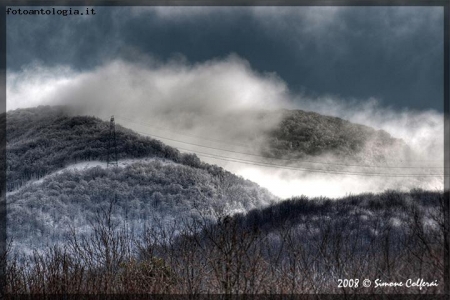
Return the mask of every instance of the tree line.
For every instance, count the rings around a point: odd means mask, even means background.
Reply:
[[[444,220],[446,194],[434,192],[411,191],[412,193],[389,192],[382,195],[354,196],[338,201],[295,199],[267,208],[233,216],[217,213],[215,223],[206,218],[180,218],[170,226],[153,219],[139,236],[130,231],[127,222],[118,222],[112,217],[117,206],[116,200],[111,200],[108,206],[98,210],[88,223],[92,230],[89,235],[80,235],[74,227],[64,245],[53,246],[44,251],[36,251],[24,261],[10,256],[7,266],[7,292],[12,293],[39,294],[143,294],[187,294],[191,295],[212,294],[339,294],[411,294],[442,293],[444,286],[444,252],[448,247],[448,232]],[[361,286],[362,280],[367,278],[387,282],[403,282],[410,278],[438,282],[438,286],[418,288]],[[338,279],[360,279],[359,287],[338,287]]]

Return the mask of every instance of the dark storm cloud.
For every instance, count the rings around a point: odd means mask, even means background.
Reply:
[[[115,26],[119,25],[114,19],[114,12],[106,9],[103,13],[92,16],[66,16],[40,15],[16,16],[10,15],[7,19],[7,65],[9,70],[19,70],[28,64],[37,62],[49,66],[53,66],[62,64],[81,70],[94,67],[103,63],[107,59],[117,54],[117,48],[120,44],[120,30]],[[39,7],[25,7],[22,9],[39,9]]]
[[[38,62],[46,66],[67,65],[76,70],[89,70],[116,58],[137,61],[149,55],[161,61],[167,61],[177,55],[192,63],[202,62],[234,53],[247,60],[254,69],[260,72],[274,72],[285,81],[292,92],[312,97],[328,94],[361,100],[376,97],[382,104],[396,108],[409,107],[415,109],[431,108],[442,111],[443,84],[443,8],[421,7],[259,7],[176,7],[116,8],[98,7],[96,16],[72,17],[48,16],[9,16],[7,20],[7,61],[9,70],[17,71],[27,64]]]

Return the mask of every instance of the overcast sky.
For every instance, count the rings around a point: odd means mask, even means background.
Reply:
[[[354,101],[365,101],[371,98],[377,99],[381,105],[400,110],[404,109],[423,110],[428,109],[443,110],[443,9],[439,7],[124,7],[96,7],[96,16],[25,16],[11,15],[7,17],[7,71],[16,73],[33,65],[50,68],[63,65],[79,72],[91,71],[113,60],[120,59],[145,63],[149,57],[162,63],[173,60],[184,61],[194,65],[214,59],[223,59],[232,54],[248,62],[250,68],[261,74],[271,74],[284,82],[290,93],[313,98],[331,96]]]

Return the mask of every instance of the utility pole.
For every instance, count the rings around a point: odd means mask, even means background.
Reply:
[[[107,159],[107,167],[112,166],[118,166],[117,151],[117,147],[115,129],[115,125],[114,116],[111,116],[110,123],[110,129],[108,142]]]

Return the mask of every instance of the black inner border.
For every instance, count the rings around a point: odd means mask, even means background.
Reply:
[[[0,115],[6,111],[6,7],[11,6],[439,6],[443,8],[444,18],[444,91],[443,97],[444,113],[444,203],[445,209],[444,220],[447,234],[444,238],[444,295],[450,295],[450,238],[449,231],[450,199],[449,195],[450,181],[450,74],[450,36],[450,25],[449,21],[450,13],[450,2],[443,0],[309,0],[220,0],[216,2],[212,0],[145,0],[78,0],[61,1],[51,0],[21,1],[7,0],[0,3],[0,77]],[[5,117],[0,116],[0,261],[6,251],[6,117],[6,113]],[[0,263],[0,299],[4,297],[5,271],[5,264]],[[171,296],[155,296],[149,297],[138,297],[149,299],[166,299],[171,298],[176,299],[189,298],[185,295]],[[341,298],[341,295],[323,295],[315,295],[314,299],[332,299]],[[265,296],[249,297],[241,296],[232,298],[255,298],[282,299],[281,297]],[[421,295],[420,299],[428,298],[433,299],[442,298],[437,295]],[[312,298],[312,295],[301,295],[289,299],[299,299]],[[36,296],[31,297],[21,296],[13,299],[36,299]],[[63,299],[78,299],[80,295],[73,297],[65,295]],[[402,298],[400,294],[392,294],[388,297]],[[419,299],[414,295],[410,295],[404,299]],[[122,296],[110,297],[119,299],[128,298]],[[370,296],[359,295],[358,298],[369,298]],[[212,297],[220,299],[224,297],[217,295]],[[85,295],[86,299],[93,298]],[[202,296],[198,298],[207,298]]]

